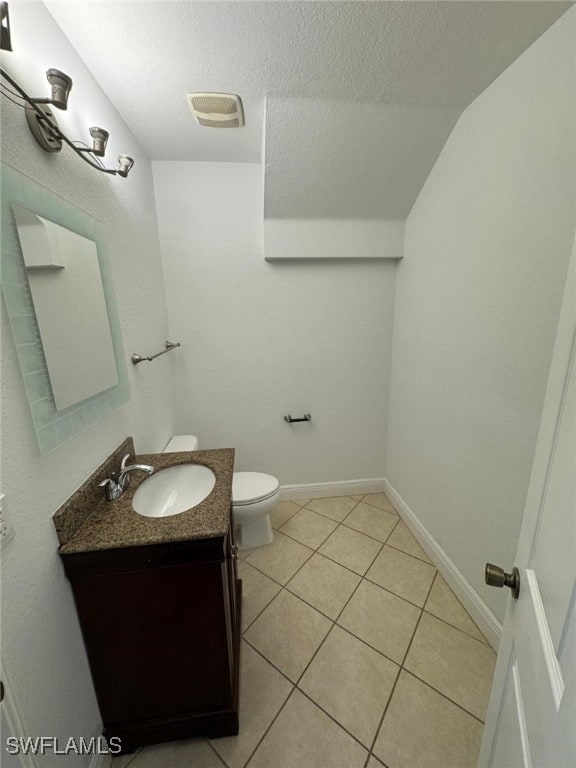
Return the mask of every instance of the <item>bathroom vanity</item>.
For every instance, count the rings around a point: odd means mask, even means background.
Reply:
[[[198,735],[220,736],[238,733],[239,669],[241,586],[237,573],[231,503],[231,489],[234,453],[232,449],[137,456],[139,462],[153,465],[156,471],[178,464],[191,462],[209,467],[217,477],[213,492],[193,509],[165,518],[145,518],[132,511],[132,497],[145,476],[134,475],[129,489],[116,501],[106,502],[98,493],[98,484],[130,449],[125,442],[56,514],[54,520],[60,540],[60,552],[74,595],[104,726],[104,736],[121,738],[123,752],[130,752],[142,745]]]

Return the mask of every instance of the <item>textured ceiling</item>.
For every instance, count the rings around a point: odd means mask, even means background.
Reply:
[[[152,160],[261,161],[265,96],[268,100],[266,123],[265,212],[270,217],[337,218],[404,218],[461,111],[570,6],[570,2],[360,2],[54,2],[44,2]],[[239,92],[245,103],[246,128],[233,130],[199,128],[190,114],[184,95],[191,91]]]

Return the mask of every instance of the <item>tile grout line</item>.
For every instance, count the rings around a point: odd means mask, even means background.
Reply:
[[[286,673],[281,670],[275,663],[266,657],[262,651],[261,651],[246,638],[242,638],[247,644],[253,650],[265,661],[270,665],[289,682],[292,687],[296,687],[296,683],[288,677]]]
[[[402,670],[411,675],[433,690],[445,699],[479,722],[484,724],[478,717],[426,682],[410,671],[404,666],[424,612],[429,615],[483,645],[487,644],[450,623],[425,610],[432,588],[438,575],[437,567],[429,561],[425,561],[414,555],[391,545],[387,545],[419,562],[431,565],[436,571],[429,588],[423,606],[416,605],[405,598],[372,581],[366,575],[374,562],[381,552],[401,520],[399,516],[384,542],[361,531],[357,531],[345,523],[346,520],[362,500],[358,500],[357,504],[353,507],[343,520],[338,522],[315,510],[310,510],[337,524],[336,526],[318,546],[314,548],[294,538],[280,528],[275,530],[290,539],[310,550],[310,554],[291,576],[286,583],[282,584],[250,562],[248,564],[264,575],[280,587],[279,591],[272,599],[258,614],[246,628],[244,633],[277,597],[284,589],[331,622],[331,626],[315,652],[295,683],[262,653],[244,638],[246,643],[289,682],[293,688],[275,717],[268,727],[248,759],[249,763],[256,751],[296,689],[322,711],[328,717],[366,750],[366,746],[352,734],[309,695],[299,687],[302,680],[307,671],[326,641],[329,635],[333,632],[334,626],[348,633],[362,643],[393,663],[398,667],[397,675],[371,746],[368,750],[365,766],[367,765],[373,752],[373,748],[392,699]],[[401,664],[391,659],[383,653],[349,630],[337,624],[343,612],[356,593],[363,581],[370,583],[415,607],[420,611],[417,622]],[[310,560],[315,553],[338,565],[359,578],[358,583],[346,601],[335,619],[327,615],[315,606],[310,604],[306,599],[292,592],[289,587],[290,582]],[[331,557],[319,551],[323,544],[342,524],[346,528],[353,530],[379,543],[380,547],[372,559],[364,574],[359,574]],[[302,506],[287,522],[293,518],[303,509],[310,509],[306,506]],[[381,760],[374,755],[375,759]],[[372,508],[381,509],[376,507]]]
[[[334,623],[338,622],[344,609],[364,580],[416,608],[424,612],[465,635],[487,647],[490,647],[487,643],[476,638],[458,627],[426,610],[425,606],[429,598],[432,587],[439,572],[432,563],[427,563],[436,570],[425,600],[423,607],[394,592],[369,578],[367,574],[374,561],[380,554],[384,546],[388,546],[385,541],[382,546],[368,567],[367,571],[362,575],[324,554],[320,553],[318,549],[312,550],[313,554],[306,560],[290,578],[286,584],[282,584],[250,563],[247,563],[260,573],[270,579],[281,588],[279,591],[269,602],[245,628],[242,632],[245,632],[277,597],[283,589],[287,590],[292,595],[303,601],[307,605],[317,611],[323,616]],[[303,567],[307,564],[314,554],[324,557],[334,563],[360,578],[359,582],[344,605],[335,619],[325,613],[316,606],[313,605],[300,595],[292,591],[289,587],[291,581]],[[356,638],[394,663],[398,663],[363,639],[359,637],[352,631],[338,624],[338,626],[348,632]],[[420,562],[425,562],[400,550],[398,550]],[[390,537],[398,524],[398,521],[391,531],[388,538]],[[418,620],[418,625],[420,622],[421,615]]]
[[[416,679],[434,691],[443,698],[457,707],[462,711],[480,723],[484,726],[486,722],[452,699],[444,693],[416,674],[408,669],[403,667],[403,671]]]
[[[377,728],[369,752],[369,756],[374,754],[373,750],[381,730],[385,718],[389,708],[397,686],[401,673],[404,668],[404,663],[407,657],[418,628],[424,609],[422,608],[406,650],[402,661],[399,667],[396,679],[387,702],[379,724]],[[431,591],[433,585],[437,575],[435,574],[430,585],[426,599],[423,604],[425,604]],[[367,766],[369,759],[369,757],[365,765]],[[379,759],[377,755],[375,759]]]
[[[293,687],[286,699],[275,716],[272,720],[269,725],[265,730],[262,736],[257,743],[254,749],[250,754],[247,760],[243,765],[243,768],[247,768],[252,759],[274,724],[289,701],[292,697],[297,687],[292,683]]]
[[[317,608],[309,603],[303,598],[295,594],[288,589],[288,584],[306,564],[310,560],[313,555],[311,555],[297,570],[285,585],[281,584],[273,579],[272,580],[281,587],[279,591],[272,599],[262,610],[249,626],[244,629],[242,633],[243,638],[253,648],[255,647],[244,637],[244,633],[251,627],[259,616],[273,603],[283,590],[285,590],[295,597],[301,600],[310,607],[332,622],[333,626],[336,625],[344,631],[346,631],[358,640],[366,645],[381,655],[385,658],[398,666],[398,662],[391,659],[379,650],[375,648],[349,630],[343,627],[337,623],[346,607],[362,583],[365,579],[365,575],[361,575],[347,568],[340,563],[330,558],[326,558],[333,562],[360,577],[360,580],[346,601],[335,619],[333,619],[325,614]],[[308,663],[295,684],[297,686],[300,680],[305,673],[323,644],[327,636],[332,630],[332,626],[322,641],[320,645]],[[385,542],[380,542],[382,545],[372,560],[366,571],[367,572],[384,547]],[[398,520],[388,535],[388,537],[391,536],[399,521]],[[262,654],[259,654],[276,668],[280,671],[273,663]],[[321,555],[316,549],[312,554],[316,553],[321,556],[326,557],[325,555]],[[402,600],[404,599],[395,594],[390,592],[390,593]],[[258,571],[266,576],[263,571]],[[418,608],[418,606],[412,606]]]
[[[329,616],[300,596],[289,589],[288,585],[282,586],[277,582],[273,582],[280,586],[280,590],[260,612],[256,618],[243,630],[243,634],[249,629],[256,620],[271,604],[278,596],[282,590],[286,590],[293,596],[305,603],[308,606],[319,613],[333,624],[343,631],[346,632],[363,644],[397,666],[399,666],[399,662],[393,659],[348,628],[337,623],[342,613],[363,581],[369,581],[364,577],[360,576],[354,572],[350,572],[358,576],[360,580],[348,599],[347,599],[335,620]],[[247,639],[243,637],[243,639],[267,661],[279,671],[282,671],[277,667]],[[373,584],[384,591],[405,602],[408,602],[394,593],[390,592],[384,588]],[[422,610],[419,606],[409,603],[412,607]],[[335,560],[330,562],[334,562],[339,565]],[[289,680],[283,672],[282,674]]]
[[[212,744],[212,741],[208,738],[210,737],[204,737],[204,740],[212,751],[220,761],[225,768],[230,768],[229,764],[226,762],[216,750]]]
[[[419,615],[411,638],[401,663],[398,666],[398,671],[396,674],[396,679],[393,686],[385,706],[384,711],[381,718],[373,738],[370,747],[364,768],[367,766],[370,761],[370,756],[374,754],[374,747],[375,745],[381,730],[382,730],[382,725],[387,713],[395,691],[398,684],[398,680],[400,680],[400,675],[404,666],[404,662],[412,644],[412,641],[420,623],[420,620],[425,609],[422,608]],[[432,588],[432,583],[433,585],[436,578],[436,574],[435,573],[429,587],[428,594],[424,602],[424,606]],[[377,755],[375,759],[379,759]],[[393,535],[391,531],[390,536]],[[396,528],[396,526],[393,527]]]
[[[296,683],[292,680],[257,648],[244,637],[243,639],[263,660],[269,664],[292,686],[292,690],[281,708],[283,708],[295,689],[307,697],[312,703],[320,709],[341,728],[359,743],[363,748],[368,750],[367,761],[373,753],[373,748],[381,728],[402,671],[410,675],[442,697],[479,722],[484,725],[482,720],[459,704],[418,676],[403,666],[403,661],[401,665],[350,631],[333,622],[332,626]],[[307,693],[299,687],[299,683],[330,633],[332,632],[335,626],[343,631],[347,632],[360,642],[368,647],[398,667],[395,681],[393,685],[381,719],[377,728],[370,748],[367,747],[354,736],[338,721]],[[405,655],[405,659],[408,654],[414,636],[419,624],[418,620],[412,637]],[[379,761],[382,762],[379,757],[376,756]],[[281,710],[279,710],[277,717]]]
[[[401,669],[403,669],[414,639],[421,621],[424,610],[424,605],[420,610],[420,614],[413,632],[405,654],[401,664]],[[425,605],[427,601],[436,579],[439,571],[436,571],[430,585],[424,604]]]
[[[419,610],[424,610],[423,606],[413,602],[405,597],[395,592],[389,588],[383,586],[366,575],[364,578],[367,582],[373,585],[378,587],[388,593],[400,599]],[[437,574],[434,574],[433,581],[435,576]]]
[[[342,521],[336,521],[313,509],[309,510],[333,522],[337,525],[319,545],[315,548],[294,538],[279,528],[274,530],[309,550],[310,554],[283,585],[251,562],[247,562],[250,553],[241,559],[280,588],[272,599],[267,603],[241,632],[241,641],[245,642],[254,652],[280,674],[290,685],[289,693],[242,766],[246,768],[253,759],[256,753],[296,690],[300,693],[367,752],[363,766],[367,768],[372,757],[387,768],[386,764],[374,754],[373,750],[395,692],[401,674],[403,670],[410,675],[483,725],[483,721],[424,680],[406,668],[405,664],[424,613],[483,645],[489,647],[487,643],[425,609],[439,572],[434,564],[387,543],[399,524],[403,519],[399,516],[384,542],[362,531],[358,531],[344,522],[363,500],[359,500]],[[307,693],[299,687],[305,675],[328,638],[334,632],[334,627],[346,632],[363,644],[398,667],[393,685],[370,747],[364,744]],[[300,600],[332,623],[323,639],[295,683],[280,669],[244,637],[245,633],[284,590]],[[418,609],[420,612],[406,651],[400,664],[346,628],[337,623],[364,580]],[[357,584],[334,619],[299,595],[291,591],[289,584],[312,558],[315,553],[360,578]],[[370,579],[367,575],[373,564],[383,551],[385,545],[418,561],[431,565],[436,570],[427,593],[423,606],[418,606],[400,595]],[[381,544],[363,575],[356,572],[318,550],[341,526],[361,534]],[[229,768],[229,765],[217,751],[207,736],[203,740],[222,765]],[[131,757],[125,767],[132,766],[139,756],[141,750],[137,750]],[[300,508],[283,525],[298,515],[300,511],[309,508],[292,501]],[[391,514],[389,511],[369,504],[373,509]]]
[[[383,546],[387,546],[392,548],[399,552],[427,565],[435,569],[436,573],[434,575],[433,582],[435,581],[436,575],[439,571],[433,563],[429,561],[425,561],[403,550],[398,549],[392,545],[388,544],[388,539],[383,544],[380,540],[369,537],[383,545],[375,556],[364,574],[360,574],[326,554],[319,551],[321,547],[325,542],[343,523],[339,523],[332,533],[314,550],[308,545],[304,544],[291,536],[278,529],[274,529],[295,542],[312,550],[313,554],[307,559],[289,579],[284,585],[252,563],[245,560],[248,564],[260,573],[268,578],[283,589],[287,589],[292,594],[302,600],[308,605],[321,613],[332,621],[338,622],[340,615],[335,619],[333,619],[318,608],[310,603],[300,595],[294,592],[289,588],[289,584],[296,575],[312,557],[314,553],[338,565],[361,579],[366,581],[401,599],[420,610],[424,610],[429,615],[433,617],[482,644],[490,648],[491,647],[486,640],[481,640],[470,633],[453,624],[448,620],[434,614],[430,610],[426,610],[425,606],[429,597],[428,593],[423,607],[377,582],[367,575],[375,560],[382,552]],[[245,629],[244,632],[256,620],[270,603],[268,603]],[[391,536],[401,519],[399,519],[387,538]],[[465,611],[466,610],[456,596],[455,598]]]
[[[296,684],[296,688],[311,701],[314,705],[318,707],[340,727],[367,751],[365,767],[370,759],[371,752],[371,748],[362,743],[339,722],[321,707],[321,705],[309,696],[300,687],[300,683],[322,647],[336,626],[343,631],[348,631],[337,623],[343,612],[366,577],[362,575],[357,585],[343,605],[336,618],[332,622],[332,626],[329,630],[303,671]],[[381,546],[368,567],[366,571],[367,572],[384,547],[385,542],[381,542]],[[386,538],[389,538],[398,523],[397,521]],[[398,664],[383,654],[379,654],[385,658],[398,666]],[[373,647],[359,638],[355,638],[369,647]],[[396,676],[396,680],[400,673],[400,666]],[[348,633],[355,637],[354,633]],[[379,732],[377,728],[376,735]]]
[[[316,707],[321,710],[324,714],[351,738],[365,750],[369,753],[369,748],[365,744],[360,741],[358,737],[353,734],[332,715],[326,710],[307,693],[296,685],[295,689],[311,702]]]
[[[300,675],[294,687],[308,698],[311,702],[327,715],[334,722],[347,733],[368,752],[366,760],[368,761],[371,753],[371,749],[367,747],[354,736],[339,722],[331,715],[327,712],[313,699],[304,692],[300,687],[300,683],[329,636],[336,626],[344,631],[347,631],[336,623],[352,598],[364,580],[365,576],[362,576],[356,587],[344,604],[335,620],[332,620],[332,625]],[[375,555],[367,569],[368,570],[370,566],[383,549],[385,542],[381,542],[381,547]],[[389,533],[387,539],[390,536],[398,523],[398,520]],[[400,671],[400,666],[397,673],[398,678]],[[364,643],[370,647],[368,643]],[[396,662],[391,662],[396,664],[398,666]]]
[[[479,717],[475,715],[460,704],[452,699],[444,693],[437,689],[427,681],[417,675],[406,667],[405,664],[408,654],[424,613],[430,614],[423,608],[422,610],[408,648],[401,666],[401,670],[403,670],[433,690],[438,694],[484,725],[484,722]],[[439,571],[437,571],[430,587],[426,600],[427,601],[435,581],[439,575]],[[446,622],[442,622],[455,629],[459,629]]]
[[[399,547],[389,543],[387,543],[387,547],[388,546],[396,551],[407,555],[421,562],[431,565],[436,568],[436,567],[429,558],[425,560],[424,559],[404,550],[400,549]],[[403,522],[401,517],[399,522]]]
[[[450,627],[460,632],[470,638],[476,641],[482,645],[487,647],[493,650],[487,641],[483,641],[466,631],[437,615],[428,610],[424,607],[424,612],[428,615],[440,621]]]
[[[433,690],[438,694],[484,725],[485,723],[482,719],[468,710],[462,705],[445,694],[404,666],[411,646],[424,613],[432,617],[441,621],[448,626],[460,632],[468,637],[489,648],[489,646],[474,638],[448,622],[446,622],[431,614],[423,607],[407,651],[401,666],[401,670],[403,670]],[[429,598],[436,579],[441,576],[438,570],[437,570],[430,587],[424,605],[425,606]]]
[[[357,743],[361,744],[362,748],[366,749],[366,746],[360,742],[351,734],[338,722],[304,692],[300,689],[298,685],[307,670],[333,629],[336,624],[336,620],[330,619],[332,625],[300,675],[295,684],[279,669],[245,638],[243,638],[248,644],[253,649],[266,661],[270,664],[292,684],[293,688],[291,692],[275,717],[267,729],[251,754],[246,764],[244,764],[246,768],[257,750],[272,726],[292,696],[296,689],[305,696],[327,716],[354,739]],[[337,618],[339,618],[342,612],[355,593],[360,584],[362,583],[363,577],[361,577],[357,585],[344,605],[339,613]],[[286,585],[281,585],[281,589],[268,605],[272,603],[284,589],[292,594],[288,589]],[[293,575],[292,578],[303,568],[310,558],[308,558]],[[384,545],[383,543],[375,557],[377,557]],[[389,535],[390,535],[396,526],[395,525]],[[326,615],[319,612],[322,616]]]

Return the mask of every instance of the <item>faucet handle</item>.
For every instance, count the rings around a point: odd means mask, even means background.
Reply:
[[[131,454],[129,453],[127,453],[122,459],[121,464],[121,468],[120,466],[121,472],[126,468],[127,461],[130,459]]]
[[[109,501],[115,500],[119,497],[121,493],[121,489],[117,482],[116,483],[115,474],[114,472],[111,477],[105,479],[98,483],[98,487],[105,489],[106,499]]]

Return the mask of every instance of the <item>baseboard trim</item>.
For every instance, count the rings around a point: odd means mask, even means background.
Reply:
[[[445,552],[422,523],[416,514],[408,505],[386,478],[384,484],[384,491],[397,510],[399,514],[453,591],[457,596],[476,623],[492,647],[497,651],[502,633],[502,625]]]
[[[305,484],[287,485],[281,486],[281,500],[293,500],[352,495],[384,492],[385,488],[385,478],[369,478],[353,480]]]

